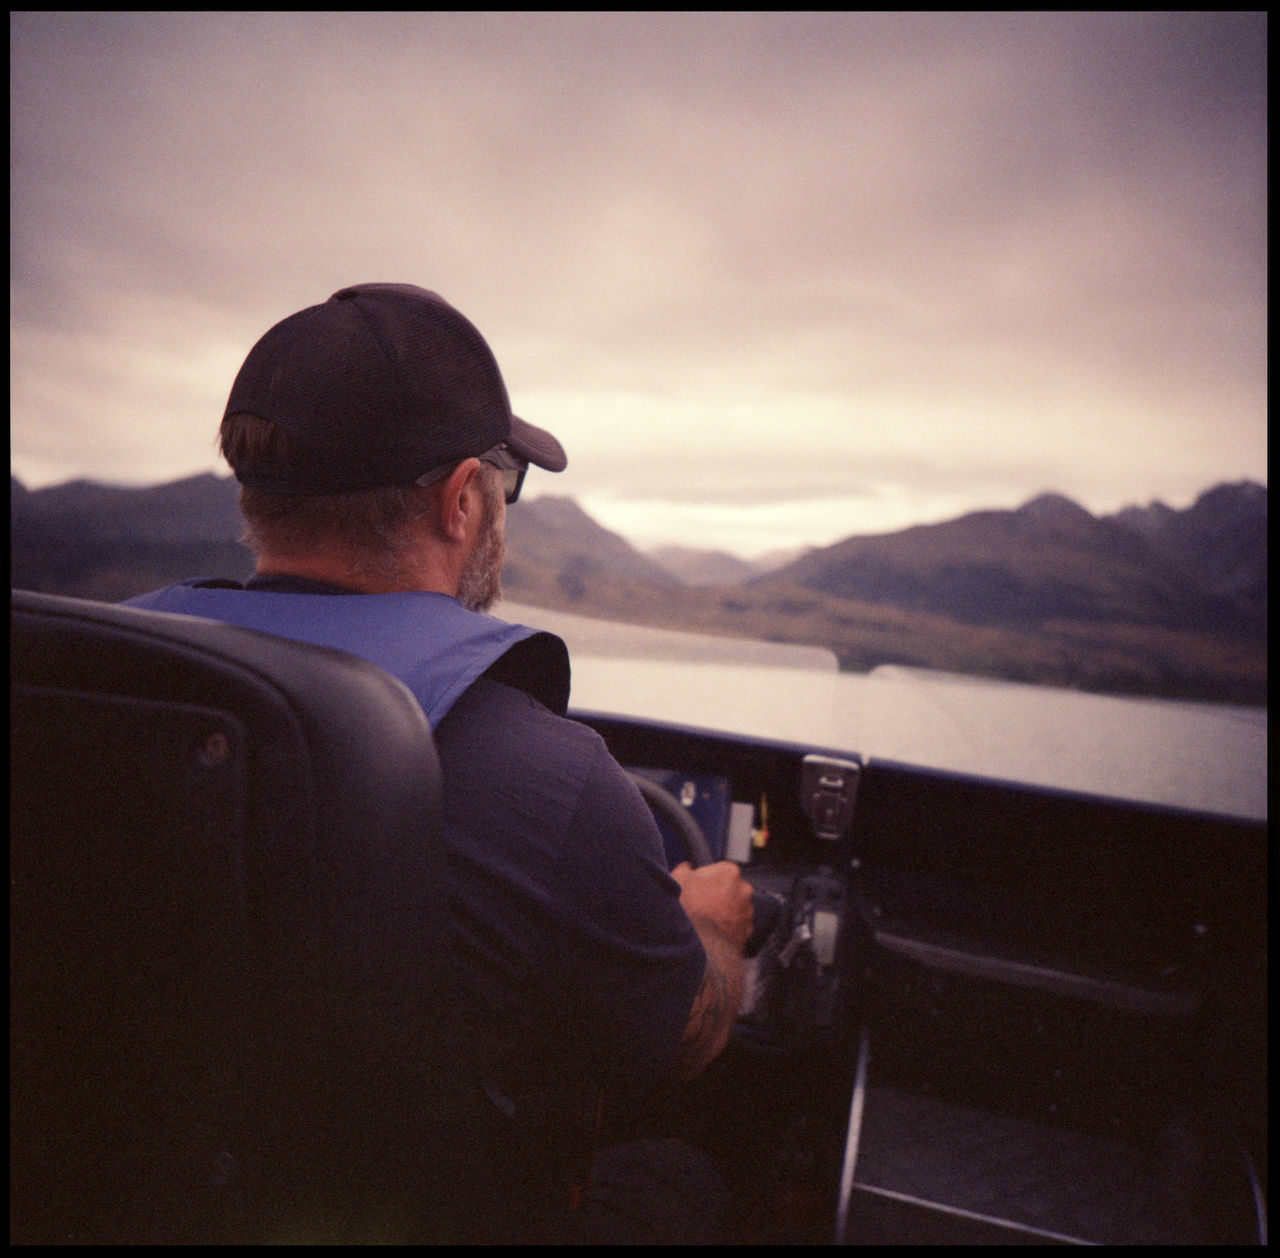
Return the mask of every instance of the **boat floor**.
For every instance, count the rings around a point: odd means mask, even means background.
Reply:
[[[905,1230],[921,1243],[971,1242],[1002,1243],[1169,1244],[1194,1243],[1203,1237],[1195,1203],[1202,1199],[1206,1176],[1202,1146],[1195,1136],[1172,1125],[1148,1146],[953,1104],[929,1096],[871,1085],[866,1094],[845,1241],[871,1243],[888,1236],[903,1244]]]

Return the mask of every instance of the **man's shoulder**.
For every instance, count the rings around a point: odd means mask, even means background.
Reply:
[[[526,687],[513,684],[498,671],[478,678],[456,702],[436,731],[437,741],[446,742],[461,737],[482,737],[495,739],[498,744],[529,743],[545,750],[557,749],[565,754],[595,757],[603,747],[603,740],[592,728],[548,708]]]
[[[498,797],[512,789],[528,800],[538,800],[552,813],[564,812],[563,823],[578,807],[613,807],[626,776],[597,732],[586,725],[548,709],[528,691],[486,676],[473,683],[434,732],[446,782],[465,793]]]

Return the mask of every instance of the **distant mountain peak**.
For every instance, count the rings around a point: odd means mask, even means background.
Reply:
[[[1108,518],[1151,540],[1158,539],[1167,528],[1177,513],[1160,500],[1154,500],[1144,507],[1130,505]]]
[[[795,548],[773,551],[749,560],[724,551],[709,549],[701,549],[669,544],[655,547],[648,551],[649,556],[673,576],[686,585],[695,586],[727,585],[747,581],[787,565],[806,553],[808,548]]]
[[[1050,525],[1075,524],[1094,521],[1094,517],[1083,507],[1064,495],[1054,492],[1045,492],[1031,499],[1019,509],[1019,514],[1038,523]]]
[[[1188,513],[1203,515],[1215,513],[1240,518],[1265,518],[1267,510],[1267,488],[1255,482],[1243,481],[1234,483],[1223,483],[1212,487],[1198,496]]]
[[[590,518],[573,497],[564,495],[544,494],[531,499],[528,505],[537,504],[535,509],[547,517],[555,516],[577,519]]]

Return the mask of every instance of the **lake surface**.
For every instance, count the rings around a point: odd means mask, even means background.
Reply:
[[[569,644],[573,666],[571,706],[830,747],[875,758],[1254,819],[1267,817],[1267,710],[1262,708],[1103,696],[890,666],[864,674],[839,673],[830,651],[636,628],[503,603],[500,616],[555,632]]]

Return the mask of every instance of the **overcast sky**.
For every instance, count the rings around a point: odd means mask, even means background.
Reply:
[[[215,469],[214,433],[239,362],[269,325],[355,281],[410,281],[438,291],[476,322],[499,358],[517,412],[559,434],[571,458],[563,476],[531,473],[527,493],[564,493],[640,545],[674,541],[751,553],[932,521],[1057,490],[1099,513],[1158,498],[1179,508],[1218,480],[1266,480],[1266,17],[1253,14],[19,14],[11,18],[11,467],[30,488],[82,476],[139,485]]]

